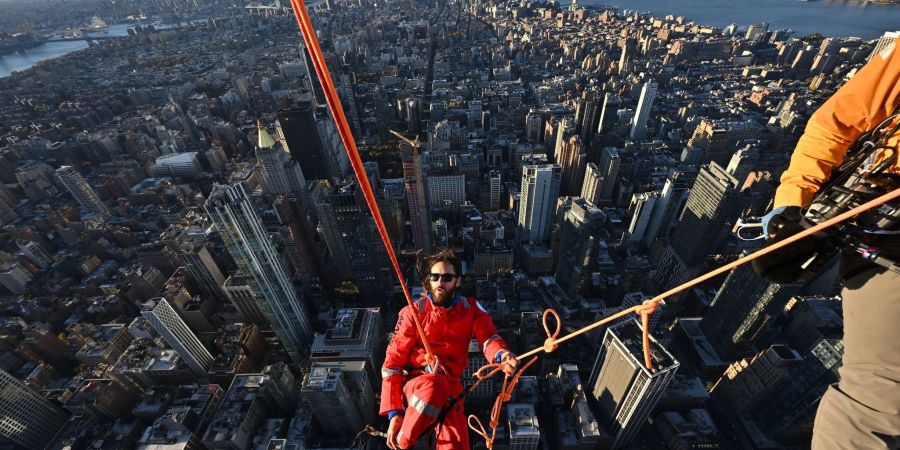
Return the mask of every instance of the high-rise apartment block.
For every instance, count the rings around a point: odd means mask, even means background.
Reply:
[[[63,166],[55,171],[56,176],[83,208],[87,209],[96,214],[107,214],[109,211],[108,207],[102,202],[97,194],[76,169],[70,166]]]
[[[207,378],[209,370],[213,362],[213,357],[165,298],[157,298],[145,305],[141,314],[150,324],[179,355],[198,378]]]
[[[520,241],[538,244],[544,243],[549,239],[555,215],[557,197],[560,191],[561,177],[561,166],[554,164],[548,165],[531,165],[523,167],[523,173],[520,194],[518,225]]]

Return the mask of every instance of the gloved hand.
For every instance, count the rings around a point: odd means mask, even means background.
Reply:
[[[759,257],[752,262],[753,269],[763,278],[773,283],[784,284],[797,281],[808,273],[809,264],[816,256],[833,253],[834,247],[828,238],[821,234],[814,234],[780,249]],[[798,233],[805,229],[802,222],[803,217],[800,206],[788,206],[775,209],[762,218],[764,232],[767,237],[768,245],[772,245]]]

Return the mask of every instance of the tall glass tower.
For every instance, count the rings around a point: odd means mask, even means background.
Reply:
[[[205,209],[222,237],[227,249],[244,275],[248,277],[250,287],[258,301],[260,308],[287,352],[294,362],[300,363],[303,355],[308,354],[308,345],[312,339],[312,331],[307,314],[296,290],[290,279],[243,183],[231,185],[215,185],[206,203]]]

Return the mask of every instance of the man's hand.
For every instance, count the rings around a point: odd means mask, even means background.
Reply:
[[[813,259],[822,255],[833,254],[834,246],[824,233],[817,233],[780,249],[759,257],[751,263],[754,270],[763,278],[774,283],[783,284],[795,282],[808,273],[807,268]],[[800,207],[790,206],[776,209],[763,218],[764,232],[767,236],[768,246],[784,240],[806,229],[802,222],[803,216]]]
[[[500,361],[502,370],[506,375],[510,376],[514,375],[517,369],[518,364],[518,360],[512,352],[506,351],[501,357]]]
[[[394,450],[402,450],[398,442],[398,435],[402,425],[403,417],[402,415],[396,415],[391,418],[387,432],[387,438],[386,436],[387,444],[388,448]]]

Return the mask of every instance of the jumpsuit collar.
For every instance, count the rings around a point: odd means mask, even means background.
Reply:
[[[452,309],[463,297],[458,293],[456,293],[454,298],[451,301],[449,305],[444,308],[446,309]],[[433,306],[441,306],[435,304],[430,294],[426,293],[425,295],[426,297],[432,305]]]

